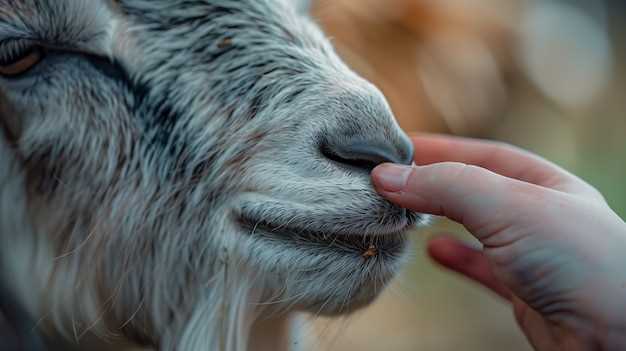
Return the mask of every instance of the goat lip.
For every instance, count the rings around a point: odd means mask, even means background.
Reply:
[[[279,225],[265,221],[240,218],[240,225],[245,228],[250,235],[289,243],[300,247],[300,245],[317,246],[326,250],[333,250],[352,253],[356,252],[360,253],[369,252],[372,248],[381,249],[388,253],[396,253],[405,247],[407,240],[406,231],[415,223],[409,215],[404,223],[391,230],[382,230],[368,235],[364,234],[348,233],[333,233],[289,227],[284,225]]]

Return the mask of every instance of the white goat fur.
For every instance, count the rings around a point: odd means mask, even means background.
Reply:
[[[368,174],[339,167],[319,153],[319,144],[360,134],[394,143],[403,137],[381,93],[344,66],[320,31],[300,10],[301,3],[277,0],[0,0],[0,45],[11,40],[26,40],[49,48],[44,60],[22,77],[0,79],[0,217],[0,258],[13,288],[30,312],[53,333],[61,333],[77,344],[87,334],[113,343],[122,340],[163,350],[254,350],[248,339],[256,320],[300,311],[330,315],[348,313],[371,302],[402,265],[407,239],[400,233],[421,218],[389,204],[373,191]],[[395,233],[395,244],[367,260],[360,245],[308,238],[308,231],[334,236],[362,234],[365,249],[383,233]],[[256,229],[263,224],[301,230],[289,236]]]

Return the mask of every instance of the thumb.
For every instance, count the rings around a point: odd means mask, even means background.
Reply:
[[[417,212],[443,216],[447,217],[466,226],[468,230],[478,235],[475,231],[484,229],[490,231],[487,227],[514,224],[521,219],[532,218],[532,214],[550,194],[556,191],[533,184],[502,176],[480,167],[452,162],[447,162],[421,166],[404,166],[392,164],[383,164],[372,171],[373,182],[378,192],[392,202]]]

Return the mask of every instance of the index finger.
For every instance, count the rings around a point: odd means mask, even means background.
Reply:
[[[482,140],[451,136],[435,135],[415,135],[412,139],[415,149],[415,164],[420,165],[427,165],[442,162],[458,162],[478,166],[507,177],[553,189],[570,193],[584,195],[589,195],[603,199],[597,190],[579,178],[553,163],[548,161],[541,157],[525,150],[501,142]]]

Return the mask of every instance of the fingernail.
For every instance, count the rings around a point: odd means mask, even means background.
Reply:
[[[397,192],[405,188],[411,171],[411,167],[392,164],[383,164],[377,168],[376,175],[377,182],[384,191],[391,192]]]

